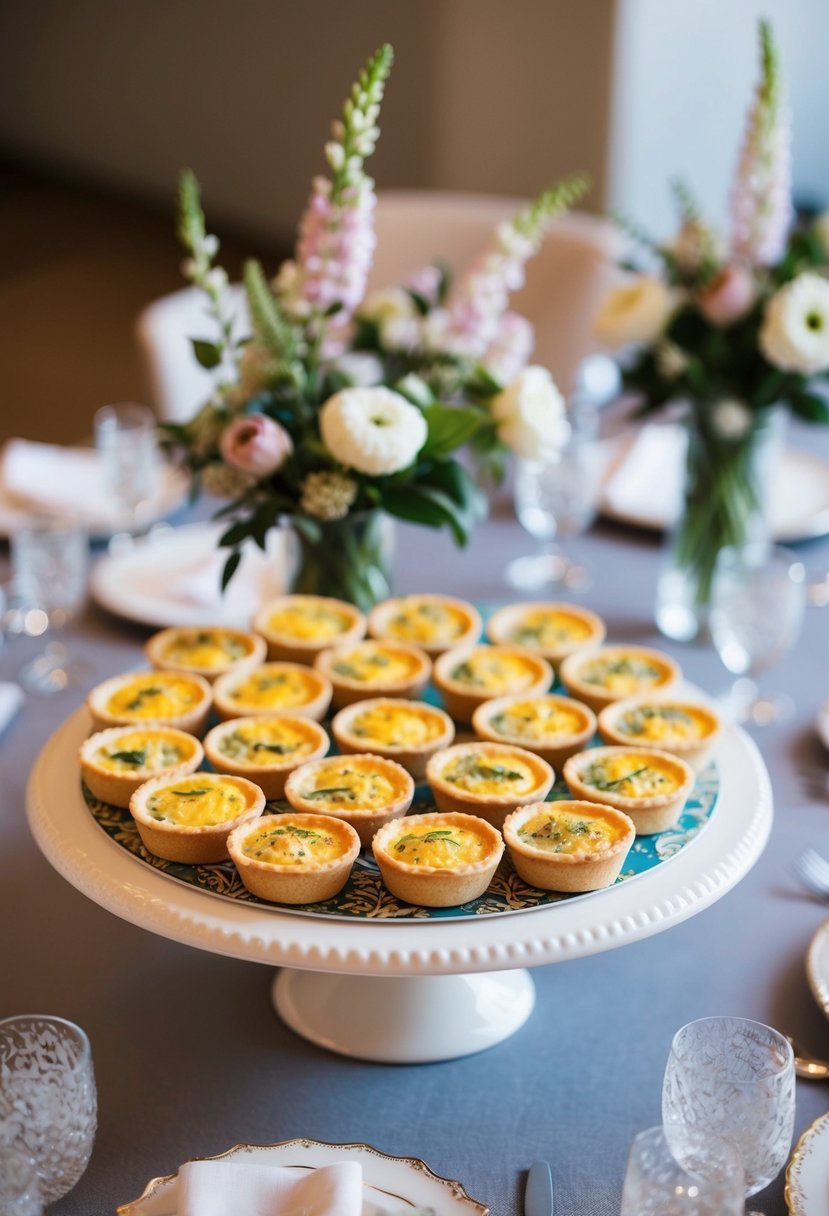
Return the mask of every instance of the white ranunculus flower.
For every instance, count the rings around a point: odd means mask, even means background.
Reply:
[[[495,422],[498,439],[519,456],[526,459],[555,460],[569,435],[570,428],[565,415],[565,401],[547,369],[536,364],[527,367],[499,394],[491,401],[490,412]]]
[[[676,302],[674,294],[664,281],[656,277],[642,274],[610,290],[600,307],[594,323],[594,331],[601,342],[613,349],[632,343],[652,344],[664,330],[674,310]]]
[[[829,369],[829,282],[814,272],[804,272],[778,290],[767,303],[759,335],[759,345],[764,356],[772,365],[782,370],[805,375],[814,374]]]
[[[324,404],[320,412],[320,428],[323,441],[334,458],[344,466],[369,475],[387,475],[408,467],[415,459],[427,439],[427,424],[421,411],[399,394],[382,386],[366,388],[348,388],[337,393]]]

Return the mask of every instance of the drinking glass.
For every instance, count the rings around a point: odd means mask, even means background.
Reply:
[[[37,1165],[43,1201],[48,1204],[65,1195],[80,1179],[90,1159],[96,1129],[97,1107],[95,1082],[89,1040],[80,1027],[59,1017],[44,1015],[22,1015],[0,1021],[0,1135],[3,1145],[10,1146],[31,1157]]]
[[[744,1175],[739,1153],[732,1144],[713,1134],[696,1129],[652,1127],[638,1134],[632,1142],[625,1173],[620,1216],[744,1216]]]
[[[572,559],[568,551],[568,540],[586,530],[596,516],[599,479],[599,465],[594,441],[596,429],[595,412],[588,408],[570,411],[570,435],[556,461],[518,460],[515,473],[514,494],[516,513],[523,528],[540,543],[538,552],[513,559],[506,568],[507,581],[516,588],[527,591],[564,588],[574,591],[586,589],[592,581],[590,569]]]
[[[159,460],[156,418],[149,408],[140,404],[127,402],[105,406],[97,411],[94,418],[95,441],[101,460],[101,473],[105,491],[111,499],[117,513],[117,522],[123,530],[133,533],[142,532],[148,524],[158,490]]]
[[[795,1078],[793,1052],[787,1040],[774,1029],[752,1020],[726,1016],[705,1018],[685,1025],[674,1036],[664,1078],[662,1100],[663,1121],[709,1131],[733,1142],[742,1157],[745,1174],[745,1195],[753,1195],[774,1180],[787,1160],[791,1144],[795,1109]]]
[[[714,645],[726,669],[737,677],[724,699],[724,707],[736,721],[752,720],[757,726],[780,720],[791,713],[791,699],[779,693],[761,697],[754,676],[772,667],[795,642],[801,630],[806,601],[806,576],[803,564],[793,553],[781,547],[754,544],[739,548],[726,548],[719,554],[712,584],[709,624]]]
[[[88,535],[82,526],[66,518],[32,518],[12,533],[11,546],[13,581],[18,631],[33,637],[59,632],[83,605],[86,595],[88,556]],[[65,689],[79,671],[67,665],[67,651],[63,644],[52,639],[41,654],[26,664],[19,674],[20,683],[29,690],[47,695]]]
[[[40,1181],[35,1161],[26,1153],[2,1141],[2,1128],[0,1128],[0,1216],[43,1216],[43,1205],[41,1199]]]

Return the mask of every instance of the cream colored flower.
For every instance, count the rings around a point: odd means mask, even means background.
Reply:
[[[767,361],[779,369],[804,375],[809,375],[829,369],[829,283],[815,272],[804,272],[778,290],[767,303],[759,335],[759,345]]]
[[[420,336],[420,317],[410,294],[399,286],[375,291],[368,296],[359,307],[359,318],[374,322],[377,326],[380,344],[385,349],[410,349],[418,344]]]
[[[345,517],[356,498],[358,491],[357,483],[352,479],[334,470],[324,470],[307,474],[301,485],[300,510],[306,514],[324,521],[335,521]]]
[[[734,441],[741,439],[747,434],[751,426],[751,414],[746,404],[738,399],[730,398],[725,398],[718,401],[713,405],[711,419],[714,430],[724,439]]]
[[[670,380],[675,380],[685,372],[688,362],[686,354],[678,344],[666,338],[659,342],[655,354],[657,369],[664,378]]]
[[[489,411],[495,422],[498,439],[518,455],[526,459],[555,460],[569,435],[570,428],[565,415],[565,403],[547,368],[532,364],[523,370],[505,389],[492,400]]]
[[[594,328],[596,335],[603,344],[613,349],[632,343],[652,344],[664,330],[675,308],[675,297],[665,282],[657,277],[642,274],[611,290],[605,298],[595,319]]]
[[[399,394],[385,387],[378,386],[371,388],[348,388],[337,393],[324,404],[320,412],[320,428],[323,441],[333,457],[343,465],[369,475],[388,475],[411,465],[427,439],[427,424],[421,411]]]

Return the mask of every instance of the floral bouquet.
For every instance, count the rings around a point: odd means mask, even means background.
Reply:
[[[684,512],[675,539],[675,569],[669,573],[697,627],[703,623],[717,555],[722,547],[764,538],[762,473],[768,470],[768,439],[780,433],[781,407],[808,420],[829,421],[826,399],[814,387],[829,374],[829,221],[825,217],[812,224],[793,223],[790,181],[790,136],[782,95],[778,58],[769,24],[760,22],[761,78],[750,110],[731,195],[731,232],[726,241],[705,222],[685,185],[674,184],[681,222],[674,240],[660,245],[626,225],[652,265],[609,293],[596,319],[597,336],[609,346],[626,348],[622,358],[624,383],[640,397],[642,414],[672,403],[684,403],[688,434]],[[691,637],[697,629],[692,621],[683,634]]]
[[[532,346],[532,326],[509,310],[509,294],[523,284],[524,265],[540,244],[549,221],[577,199],[587,187],[584,178],[572,177],[550,190],[497,230],[475,266],[454,285],[446,268],[427,267],[407,285],[364,297],[375,241],[373,226],[374,188],[363,167],[378,139],[377,119],[393,53],[387,45],[372,57],[353,88],[325,150],[331,176],[315,178],[293,259],[284,263],[271,283],[255,260],[245,264],[244,283],[252,333],[240,339],[225,272],[214,264],[219,242],[206,231],[196,178],[185,170],[180,185],[180,237],[188,253],[184,275],[205,291],[216,337],[192,341],[196,359],[215,374],[215,392],[192,421],[165,427],[167,446],[179,450],[199,485],[230,502],[221,512],[230,524],[219,542],[230,550],[223,574],[223,588],[233,575],[248,537],[264,548],[268,531],[288,521],[299,546],[293,589],[342,597],[365,607],[389,594],[384,522],[387,515],[450,531],[461,545],[485,511],[486,497],[457,455],[467,445],[484,468],[496,469],[507,453],[553,455],[568,433],[563,401],[547,370],[526,365]]]

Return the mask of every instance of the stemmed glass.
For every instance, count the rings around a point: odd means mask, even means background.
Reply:
[[[19,631],[34,637],[60,630],[80,609],[86,597],[88,554],[88,535],[81,525],[63,518],[41,518],[31,520],[13,532],[11,538],[13,585]],[[40,655],[25,665],[19,674],[20,683],[29,690],[46,695],[61,691],[71,682],[73,673],[67,662],[67,652],[63,644],[52,640]]]
[[[664,1078],[662,1100],[663,1122],[710,1131],[732,1142],[742,1157],[745,1174],[745,1196],[753,1195],[773,1181],[785,1164],[791,1146],[795,1108],[795,1079],[793,1051],[787,1040],[775,1030],[760,1023],[739,1017],[709,1017],[685,1025],[674,1036]]]
[[[91,1155],[97,1124],[96,1091],[89,1040],[83,1030],[72,1022],[48,1015],[22,1015],[0,1021],[0,1144],[14,1148],[36,1161],[43,1201],[48,1204],[65,1195],[80,1180]]]
[[[147,523],[158,488],[159,460],[156,418],[149,408],[140,404],[127,402],[105,406],[96,412],[94,422],[96,446],[100,455],[103,485],[118,512],[118,523],[121,528],[132,534],[140,533]]]
[[[652,1127],[638,1134],[631,1145],[624,1181],[620,1216],[744,1216],[744,1175],[739,1153],[732,1144],[713,1134],[693,1128]]]
[[[594,442],[596,429],[595,412],[589,407],[571,409],[570,418],[570,435],[558,458],[552,461],[519,460],[515,472],[514,495],[516,513],[523,528],[540,543],[538,552],[518,557],[509,562],[506,571],[507,581],[516,588],[527,591],[564,588],[574,591],[586,589],[592,581],[590,569],[572,559],[566,548],[569,539],[584,532],[596,516],[599,478],[598,459]]]
[[[773,666],[795,642],[801,630],[806,603],[806,576],[804,566],[794,554],[781,547],[753,544],[740,548],[725,548],[718,557],[712,584],[709,623],[713,643],[725,667],[737,677],[724,700],[724,707],[736,721],[752,720],[757,726],[779,721],[791,712],[791,699],[781,694],[761,697],[753,677]]]

